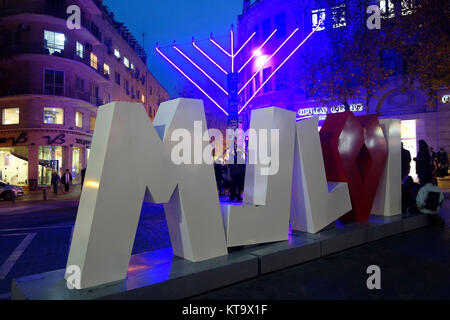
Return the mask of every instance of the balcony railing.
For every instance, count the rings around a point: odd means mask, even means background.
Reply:
[[[59,18],[66,20],[69,16],[66,12],[66,7],[47,7],[40,5],[34,5],[36,6],[29,5],[25,7],[19,4],[16,6],[9,6],[3,10],[0,10],[0,17],[10,16],[19,14],[23,14],[27,13],[32,14],[38,14],[47,15]],[[102,35],[99,30],[96,24],[89,20],[82,14],[81,21],[81,25],[93,34],[97,40],[102,41]]]
[[[30,80],[29,84],[25,82],[12,85],[8,87],[4,86],[0,86],[0,97],[10,96],[17,95],[47,95],[43,88],[38,88],[33,85]],[[65,89],[63,94],[58,96],[82,100],[86,102],[96,106],[102,106],[105,102],[102,98],[98,97],[93,97],[89,92],[65,85]],[[57,96],[56,94],[52,96]]]
[[[96,69],[91,66],[90,55],[89,51],[85,50],[82,58],[77,54],[75,48],[70,46],[66,45],[64,50],[54,52],[50,55],[50,50],[45,48],[44,47],[43,43],[29,43],[25,44],[21,44],[9,46],[0,46],[0,57],[5,58],[20,54],[39,54],[52,56],[56,57],[60,57],[77,61],[82,63],[89,67],[103,77],[108,80],[110,76],[104,72],[103,68],[103,64],[97,61],[97,67]]]

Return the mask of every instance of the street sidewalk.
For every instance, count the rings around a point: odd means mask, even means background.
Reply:
[[[81,185],[73,185],[68,193],[63,192],[64,187],[58,189],[58,195],[54,196],[52,188],[45,188],[46,192],[46,200],[44,200],[44,188],[40,188],[39,190],[26,192],[23,197],[18,197],[15,202],[0,200],[0,215],[23,214],[39,211],[57,210],[71,208],[77,208],[81,193]]]

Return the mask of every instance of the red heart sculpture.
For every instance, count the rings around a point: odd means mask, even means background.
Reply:
[[[337,182],[347,182],[349,189],[353,209],[339,220],[344,221],[354,221],[363,222],[368,221],[377,190],[386,162],[388,151],[388,147],[383,132],[376,115],[368,115],[356,117],[352,112],[345,112],[328,115],[320,131],[320,135],[327,180]]]

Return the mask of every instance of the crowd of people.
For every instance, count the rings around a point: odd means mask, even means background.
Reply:
[[[73,177],[69,170],[70,169],[66,169],[64,173],[60,176],[58,174],[57,170],[53,170],[51,179],[51,183],[53,190],[54,195],[57,196],[58,194],[58,189],[60,184],[64,186],[64,192],[66,193],[70,192],[70,185],[71,187]],[[83,185],[86,171],[85,167],[81,172],[81,186]]]
[[[225,150],[224,154],[219,156],[220,161],[215,161],[214,167],[215,175],[219,196],[224,196],[228,195],[230,201],[242,201],[242,194],[244,189],[245,173],[245,161],[246,155],[245,148],[240,147],[237,142],[237,138],[235,138],[232,146]],[[213,158],[217,160],[215,148],[213,150]]]
[[[443,204],[444,200],[444,196],[442,190],[438,187],[436,178],[440,177],[444,177],[448,175],[448,159],[447,154],[442,147],[437,154],[432,150],[424,140],[419,140],[419,150],[416,157],[413,160],[409,151],[404,148],[402,143],[401,158],[402,184],[402,212],[407,213],[417,213],[419,212],[428,214],[432,216],[436,224],[440,226],[445,226],[445,221],[439,216],[439,211]],[[420,183],[416,183],[410,175],[411,167],[411,161],[416,161],[416,173]]]

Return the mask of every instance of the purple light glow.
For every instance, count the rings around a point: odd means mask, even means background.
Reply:
[[[238,94],[240,94],[247,86],[259,73],[263,68],[276,54],[290,39],[299,29],[300,28],[296,28],[290,35],[277,49],[265,62],[253,75],[247,82],[239,91]]]
[[[292,56],[310,37],[311,35],[315,33],[320,26],[322,21],[320,20],[316,28],[299,44],[283,62],[278,66],[264,82],[255,92],[252,96],[244,105],[239,111],[238,114],[240,114],[243,110],[253,99],[256,95],[264,86],[273,76]],[[295,29],[298,30],[298,29],[299,28]]]
[[[184,57],[199,70],[209,79],[218,87],[227,95],[228,95],[228,92],[221,86],[210,76],[200,67],[191,59],[177,47],[175,46],[172,47],[177,51]]]
[[[228,116],[229,115],[227,111],[225,110],[213,99],[196,83],[188,76],[174,63],[166,56],[160,51],[158,47],[156,47],[156,51],[164,58],[175,68],[186,78],[194,85],[206,96],[221,110]]]
[[[271,38],[277,31],[277,29],[275,29],[272,33],[263,43],[258,49],[253,52],[257,51],[261,52],[261,50],[264,46]],[[255,56],[254,53],[247,61],[239,70],[238,73],[240,73],[246,66]]]
[[[223,72],[227,75],[229,73],[225,70],[215,61],[200,48],[197,46],[195,42],[192,42],[193,46],[209,60]]]
[[[230,57],[232,57],[232,55],[223,48],[212,38],[210,38],[210,41],[215,45],[222,51],[227,55]]]

